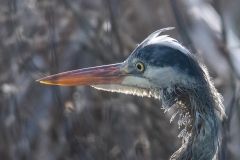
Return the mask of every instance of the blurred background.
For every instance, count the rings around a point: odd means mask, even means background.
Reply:
[[[218,90],[223,96],[228,119],[223,123],[223,143],[221,153],[223,159],[237,160],[240,156],[240,63],[240,0],[147,0],[19,0],[1,0],[0,11],[0,158],[4,160],[39,160],[53,160],[57,159],[70,160],[154,160],[158,159],[163,160],[167,159],[182,145],[178,135],[181,130],[177,123],[177,118],[170,122],[174,109],[164,114],[161,108],[161,101],[149,98],[100,91],[90,87],[64,87],[50,86],[39,84],[36,80],[51,74],[81,68],[114,63],[124,61],[138,44],[151,33],[158,29],[168,27],[175,27],[175,29],[164,33],[176,39],[198,57],[200,61],[205,63]]]

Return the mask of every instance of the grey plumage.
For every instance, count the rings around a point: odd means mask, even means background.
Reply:
[[[178,136],[182,138],[182,147],[172,155],[171,159],[196,159],[200,160],[216,158],[216,154],[221,141],[221,135],[219,132],[221,125],[221,121],[225,116],[224,108],[222,102],[222,98],[215,88],[206,68],[203,64],[197,61],[195,57],[184,48],[178,45],[174,47],[172,46],[177,42],[172,39],[166,40],[164,41],[169,43],[169,45],[165,45],[160,41],[154,44],[144,44],[151,40],[151,36],[149,36],[150,39],[145,40],[145,43],[141,44],[137,50],[133,54],[151,63],[149,59],[153,60],[152,65],[163,67],[171,66],[172,67],[177,66],[176,69],[186,75],[191,81],[187,79],[186,83],[171,83],[166,87],[155,89],[155,98],[159,95],[163,102],[163,106],[167,111],[173,104],[177,104],[178,113],[180,117],[178,123],[185,126],[185,127]],[[150,57],[143,54],[150,50],[151,50]],[[157,35],[162,32],[162,29],[152,34]],[[160,51],[163,52],[165,50],[161,58]],[[172,45],[171,42],[175,42]],[[154,62],[155,58],[156,62]]]
[[[41,83],[57,85],[90,85],[98,89],[115,92],[145,96],[154,97],[162,100],[164,109],[168,111],[172,106],[176,106],[177,110],[173,117],[179,114],[178,124],[185,126],[178,136],[182,138],[182,146],[171,157],[171,159],[192,160],[208,160],[217,158],[217,153],[221,140],[221,136],[220,132],[221,122],[226,116],[222,102],[222,98],[215,88],[207,70],[205,66],[197,60],[197,58],[175,40],[165,35],[158,36],[162,32],[173,28],[167,28],[156,31],[146,38],[132,53],[127,60],[121,63],[78,70],[62,73],[44,78],[39,80]]]

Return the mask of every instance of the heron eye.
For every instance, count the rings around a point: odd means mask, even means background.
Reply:
[[[136,68],[139,72],[143,72],[145,68],[143,63],[141,62],[137,62],[135,66]]]

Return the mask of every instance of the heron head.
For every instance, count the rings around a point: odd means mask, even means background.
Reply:
[[[159,36],[160,33],[171,28],[168,28],[156,31],[146,38],[132,53],[124,62],[110,65],[94,67],[66,72],[50,76],[39,80],[40,82],[45,84],[69,86],[82,85],[90,85],[98,89],[129,94],[133,94],[141,96],[151,96],[162,99],[163,108],[167,111],[172,105],[178,103],[178,110],[174,116],[178,113],[180,114],[178,124],[185,125],[185,129],[180,134],[183,139],[182,147],[174,153],[171,159],[189,159],[189,157],[204,159],[212,159],[218,149],[219,139],[219,128],[220,122],[225,116],[224,108],[222,102],[221,96],[216,90],[212,83],[205,67],[200,63],[196,59],[192,54],[175,40],[167,36]]]
[[[115,64],[95,67],[71,71],[49,76],[39,80],[41,83],[55,85],[67,86],[86,85],[90,85],[98,89],[129,94],[133,94],[141,96],[154,96],[156,89],[166,88],[170,86],[179,85],[187,85],[190,83],[194,83],[196,78],[201,79],[202,78],[201,69],[197,62],[188,50],[183,47],[175,40],[165,35],[159,36],[161,32],[172,29],[173,28],[167,28],[165,29],[157,30],[145,39],[132,53],[124,62]]]

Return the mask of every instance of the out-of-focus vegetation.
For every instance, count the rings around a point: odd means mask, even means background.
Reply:
[[[228,118],[223,125],[223,143],[221,153],[222,159],[240,159],[240,109],[239,104],[240,90],[239,86],[240,68],[240,0],[225,1],[209,0],[169,0],[57,0],[1,0],[0,13],[0,148],[0,159],[6,160],[11,159],[42,159],[46,160],[59,159],[99,160],[152,159],[169,159],[172,153],[180,147],[181,141],[177,136],[180,130],[175,119],[171,124],[169,120],[174,110],[164,114],[159,100],[107,92],[96,90],[90,87],[58,87],[39,84],[35,80],[54,73],[91,66],[120,62],[126,59],[134,48],[147,36],[154,31],[161,28],[172,26],[176,29],[165,33],[175,38],[189,49],[206,64],[218,90],[223,96]]]

